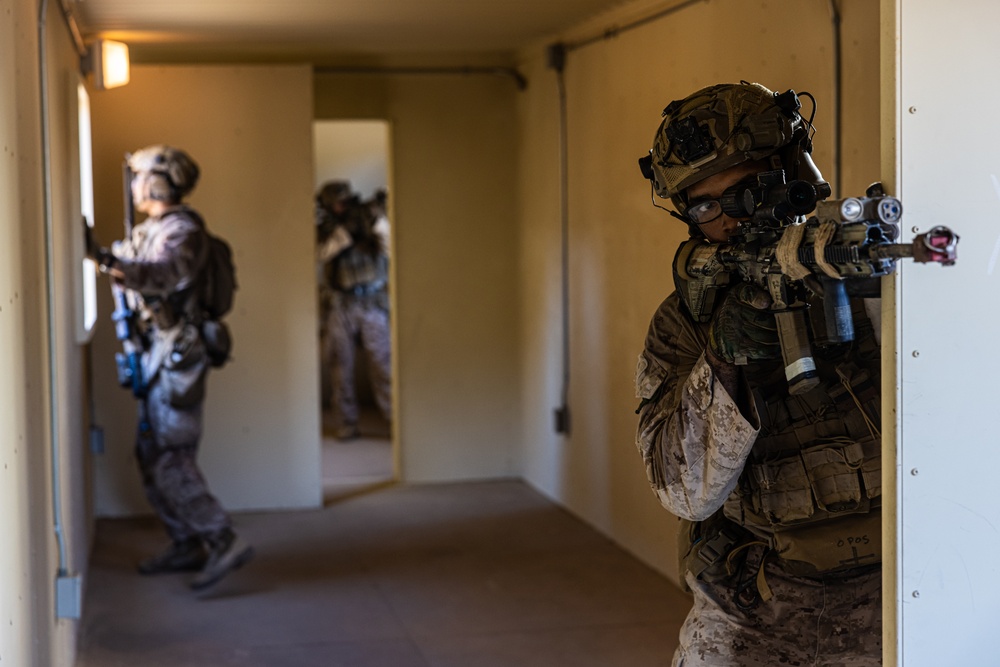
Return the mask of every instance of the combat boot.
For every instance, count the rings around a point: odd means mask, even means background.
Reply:
[[[189,586],[195,590],[202,590],[216,583],[229,573],[239,568],[251,560],[254,554],[253,547],[237,536],[232,530],[227,529],[221,533],[207,540],[209,547],[208,559],[203,568]]]
[[[158,555],[142,560],[137,567],[138,572],[143,575],[150,575],[191,571],[198,571],[204,567],[208,559],[208,555],[203,547],[200,538],[191,538],[180,542],[172,542],[164,552]]]

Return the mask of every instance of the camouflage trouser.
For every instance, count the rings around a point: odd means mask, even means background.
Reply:
[[[784,665],[819,667],[874,667],[882,664],[881,571],[877,568],[855,576],[829,576],[822,579],[790,576],[772,564],[767,564],[764,574],[774,597],[748,612],[741,611],[734,605],[732,589],[723,582],[713,583],[697,580],[688,572],[687,581],[694,595],[694,606],[681,629],[679,646],[673,660],[673,667],[747,667]]]
[[[341,424],[355,424],[358,420],[358,407],[356,395],[354,367],[356,346],[359,342],[366,355],[373,394],[378,408],[386,419],[392,420],[391,393],[390,338],[388,313],[374,298],[366,297],[358,298],[337,294],[332,303],[327,332],[328,349],[327,356],[332,366],[332,403],[337,422]]]
[[[162,372],[149,388],[149,392],[140,409],[140,420],[136,451],[144,489],[150,503],[164,524],[172,540],[179,542],[195,537],[205,538],[231,527],[230,518],[210,491],[196,463],[197,447],[202,428],[202,401],[181,408],[171,404],[169,388]]]

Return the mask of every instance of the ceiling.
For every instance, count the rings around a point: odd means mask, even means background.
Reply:
[[[128,42],[134,62],[146,62],[203,59],[307,60],[319,63],[390,56],[460,54],[487,56],[512,53],[614,7],[628,4],[628,0],[68,0],[84,38],[107,37]]]

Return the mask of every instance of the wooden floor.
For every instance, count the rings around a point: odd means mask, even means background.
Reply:
[[[431,485],[399,485],[385,482],[385,442],[381,454],[374,449],[355,457],[355,480],[335,486],[322,510],[235,515],[236,527],[258,548],[255,560],[204,594],[195,594],[186,587],[191,575],[140,577],[133,564],[164,545],[163,531],[153,519],[103,520],[98,523],[81,624],[78,667],[567,667],[648,667],[669,665],[679,627],[690,606],[689,599],[667,580],[520,481]]]

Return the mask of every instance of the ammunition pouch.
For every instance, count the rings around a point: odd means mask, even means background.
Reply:
[[[744,492],[752,514],[762,517],[772,529],[777,530],[805,524],[826,521],[838,515],[870,512],[873,500],[881,495],[879,443],[870,437],[859,442],[843,439],[814,446],[778,460],[749,464]]]
[[[229,360],[232,349],[232,338],[228,326],[220,320],[204,320],[200,328],[202,338],[209,361],[212,367],[219,368],[225,365]]]
[[[813,576],[882,563],[881,512],[877,508],[866,514],[857,514],[821,523],[775,532],[771,539],[774,551],[783,560],[783,569],[792,574],[802,576]]]
[[[855,441],[844,438],[812,447],[774,461],[764,461],[748,464],[738,493],[726,501],[725,514],[768,541],[788,572],[803,576],[813,576],[881,562],[881,472],[879,444],[873,437]]]

